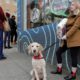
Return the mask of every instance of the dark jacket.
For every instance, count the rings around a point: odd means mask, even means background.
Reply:
[[[16,22],[14,19],[10,18],[9,20],[9,24],[11,29],[12,30],[16,31],[17,27]]]

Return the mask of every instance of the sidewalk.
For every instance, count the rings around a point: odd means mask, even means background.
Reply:
[[[15,46],[14,48],[10,49],[6,49],[4,50],[5,56],[8,58],[6,60],[0,61],[0,80],[31,80],[30,71],[32,69],[31,62],[31,57],[28,55],[21,53],[20,54]],[[63,77],[64,76],[66,75],[64,75],[60,76],[62,75],[54,75],[50,74],[51,69],[52,71],[52,66],[47,64],[47,73],[48,77],[47,75],[47,80],[64,80]]]

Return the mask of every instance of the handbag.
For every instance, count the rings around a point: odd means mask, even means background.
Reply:
[[[11,30],[9,25],[8,21],[6,21],[3,23],[4,29],[4,31],[10,31]]]

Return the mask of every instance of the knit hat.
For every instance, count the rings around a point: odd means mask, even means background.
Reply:
[[[7,13],[6,11],[6,17],[9,18],[10,17],[10,13]]]

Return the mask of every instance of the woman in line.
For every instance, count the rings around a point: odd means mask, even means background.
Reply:
[[[66,24],[66,32],[64,36],[62,38],[62,44],[58,49],[56,53],[57,59],[57,70],[55,73],[54,71],[50,73],[55,74],[62,74],[62,56],[61,58],[62,53],[64,53],[68,48],[70,51],[70,53],[72,62],[71,66],[72,65],[71,71],[70,75],[69,75],[63,78],[66,80],[71,80],[76,79],[77,67],[77,61],[78,53],[80,53],[80,13],[79,6],[77,2],[72,2],[69,8],[69,13],[68,20]]]
[[[3,32],[5,33],[4,38],[4,48],[8,48],[8,49],[12,48],[10,45],[10,40],[11,30]],[[10,13],[6,13],[6,17],[8,25],[5,26],[9,26],[10,29],[9,21],[10,19]]]
[[[6,59],[6,58],[3,53],[3,35],[4,25],[3,25],[6,20],[6,18],[4,14],[4,12],[1,6],[0,8],[0,60]]]

